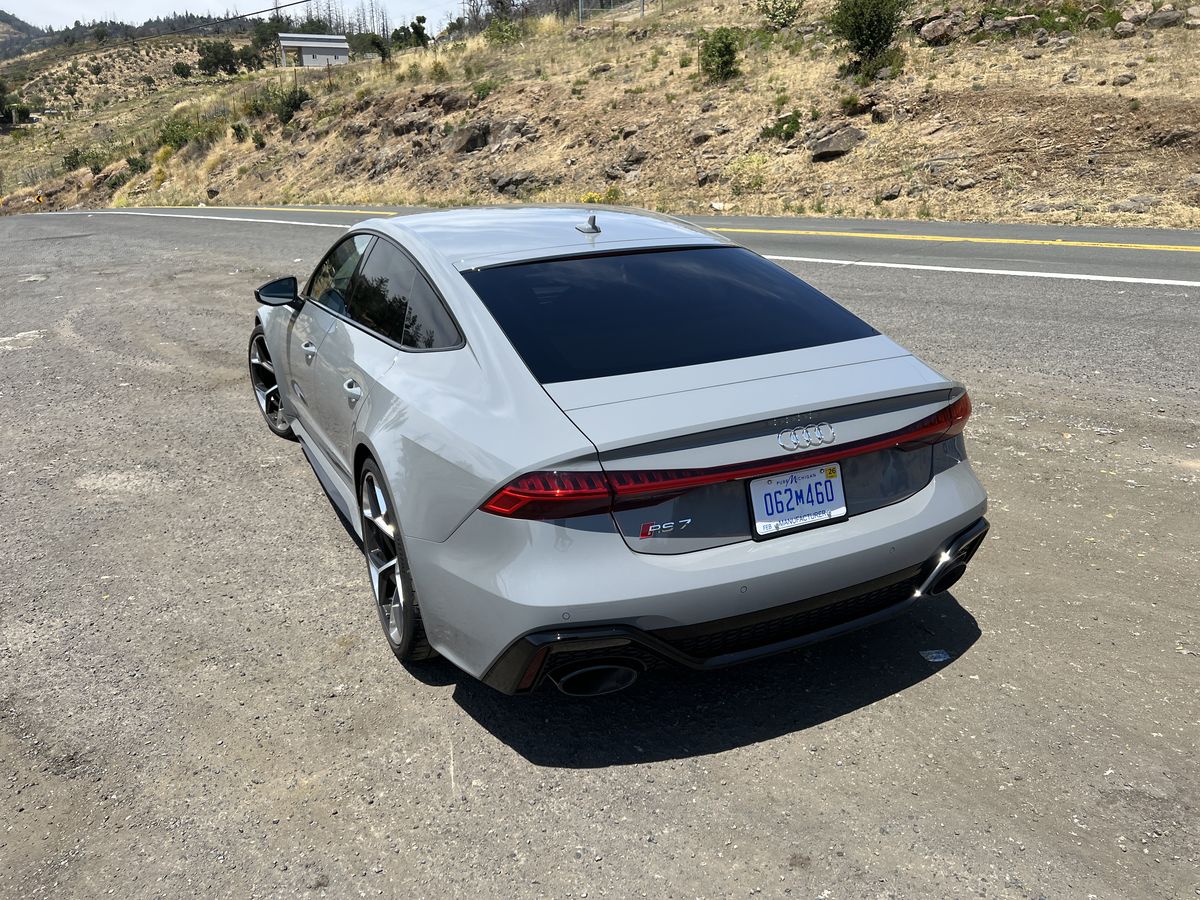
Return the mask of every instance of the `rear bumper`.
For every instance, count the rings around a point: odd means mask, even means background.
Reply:
[[[902,613],[927,594],[934,593],[950,572],[962,573],[989,530],[988,520],[981,518],[938,550],[926,563],[830,593],[768,609],[698,624],[648,631],[626,625],[540,631],[526,635],[511,644],[482,677],[483,682],[507,695],[532,690],[551,674],[598,660],[620,660],[636,667],[651,668],[667,662],[696,670],[716,669],[796,649],[889,619]]]
[[[966,462],[936,475],[927,487],[903,501],[831,525],[759,542],[748,541],[674,556],[631,553],[608,515],[557,523],[508,519],[477,511],[443,543],[406,538],[406,547],[426,630],[433,646],[445,657],[476,678],[489,677],[514,643],[525,636],[562,630],[617,628],[683,640],[676,630],[774,610],[878,582],[884,587],[917,576],[956,537],[984,516],[987,496]],[[703,660],[719,654],[681,647],[682,654]],[[875,613],[863,607],[855,618]]]

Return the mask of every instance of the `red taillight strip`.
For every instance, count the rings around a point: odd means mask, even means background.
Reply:
[[[681,470],[619,470],[603,472],[560,471],[531,473],[517,478],[487,501],[480,509],[502,516],[532,519],[554,519],[605,512],[628,505],[643,505],[649,498],[670,496],[696,487],[763,476],[837,461],[886,449],[913,447],[932,444],[961,434],[971,413],[970,397],[964,393],[955,402],[923,420],[893,433],[825,450],[712,468]]]

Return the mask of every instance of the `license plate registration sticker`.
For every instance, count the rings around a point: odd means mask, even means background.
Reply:
[[[835,463],[752,480],[749,486],[757,536],[764,536],[842,517],[847,511],[839,465]]]

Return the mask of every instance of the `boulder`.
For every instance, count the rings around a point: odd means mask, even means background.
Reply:
[[[1189,30],[1195,30],[1200,29],[1200,17],[1186,19],[1183,26]]]
[[[1186,10],[1186,14],[1189,19],[1200,19],[1200,6],[1191,6]]]
[[[892,201],[897,199],[901,196],[902,186],[900,185],[895,185],[882,191],[879,196],[882,201]]]
[[[1127,200],[1115,202],[1109,205],[1108,210],[1112,212],[1124,212],[1142,214],[1161,203],[1159,198],[1147,195],[1133,196]]]
[[[1152,3],[1147,0],[1138,0],[1122,10],[1121,15],[1123,21],[1132,23],[1135,25],[1142,24],[1155,11]]]
[[[862,129],[852,126],[847,126],[834,133],[819,139],[812,148],[812,161],[817,162],[835,159],[848,153],[867,137],[867,133]]]
[[[605,62],[604,62],[591,66],[590,74],[595,75],[601,74],[610,71],[613,67],[612,63]]]
[[[1079,68],[1077,65],[1073,65],[1062,76],[1062,83],[1067,84],[1079,84],[1081,80]]]
[[[1153,13],[1145,19],[1145,24],[1148,28],[1157,29],[1172,27],[1176,27],[1183,24],[1186,17],[1184,12],[1176,10],[1171,10],[1162,9]]]
[[[473,122],[451,132],[444,140],[442,148],[451,153],[467,153],[481,149],[489,143],[490,127],[487,122]]]
[[[1136,75],[1130,72],[1126,72],[1116,76],[1112,80],[1112,85],[1116,87],[1121,87],[1129,84],[1136,80]]]
[[[936,46],[947,44],[957,36],[957,29],[950,18],[940,18],[925,24],[920,31],[920,36],[926,43]]]
[[[220,193],[220,189],[214,185],[209,185],[206,189],[206,193],[207,197],[211,200],[217,198]]]
[[[391,128],[394,135],[399,136],[414,133],[421,134],[430,132],[433,128],[432,120],[428,112],[420,111],[406,113],[399,116],[392,121]]]
[[[626,152],[622,158],[620,165],[626,171],[642,163],[649,157],[649,153],[645,150],[636,146],[631,146]]]
[[[710,130],[701,128],[694,131],[691,136],[691,140],[692,144],[698,146],[708,142],[715,136],[714,132]]]
[[[1037,16],[1033,15],[1020,15],[1016,16],[1008,16],[1003,19],[1014,29],[1029,28],[1037,24],[1039,20]]]
[[[1132,23],[1127,21],[1123,21],[1114,25],[1113,33],[1116,38],[1121,39],[1132,37],[1136,34],[1136,26]]]
[[[532,187],[537,180],[536,176],[528,171],[519,171],[510,173],[494,173],[490,176],[490,180],[497,192],[502,193],[515,193],[524,187]]]

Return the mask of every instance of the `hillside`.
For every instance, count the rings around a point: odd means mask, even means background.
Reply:
[[[33,85],[48,98],[75,78],[74,111],[0,139],[0,210],[106,205],[330,203],[448,204],[595,199],[678,212],[718,209],[738,213],[798,213],[1200,226],[1200,11],[1137,3],[1083,8],[1057,0],[1052,7],[919,9],[900,40],[905,58],[900,72],[864,85],[839,74],[848,58],[826,30],[827,3],[810,2],[793,28],[767,31],[753,3],[680,3],[659,14],[580,27],[543,18],[512,43],[493,44],[478,36],[442,49],[401,53],[388,65],[365,61],[327,73],[269,70],[226,79],[171,75],[173,61],[194,59],[193,44],[146,42],[135,55],[117,48],[74,63],[100,65],[100,75],[72,75],[65,61],[39,74]],[[736,78],[711,85],[697,71],[699,32],[719,24],[744,29]]]
[[[37,39],[44,35],[42,29],[33,26],[14,15],[0,9],[0,59],[16,55],[26,49]]]

